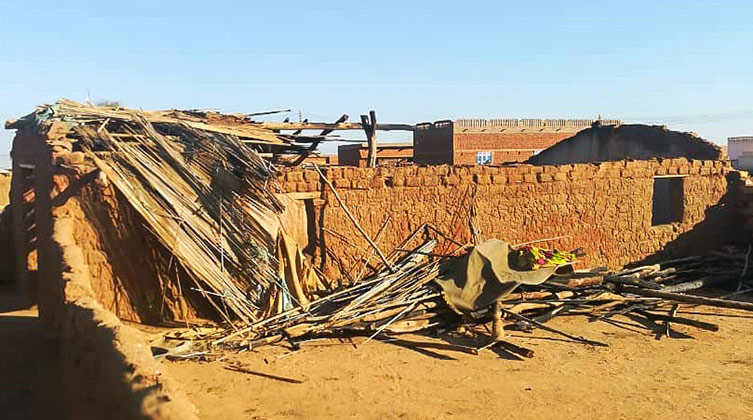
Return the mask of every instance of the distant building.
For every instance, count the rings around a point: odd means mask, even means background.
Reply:
[[[745,151],[734,161],[733,160],[733,165],[736,169],[748,171],[753,171],[753,152]]]
[[[727,152],[733,167],[741,169],[746,169],[738,166],[745,153],[753,153],[753,136],[738,136],[736,137],[729,137],[728,140]],[[747,157],[746,160],[750,158],[751,157]]]
[[[377,143],[377,166],[391,166],[401,164],[413,163],[413,145],[410,143]],[[361,143],[357,143],[338,146],[338,164],[342,166],[352,166],[367,167],[368,145]]]
[[[449,120],[417,124],[414,133],[414,162],[420,164],[453,164],[457,165],[494,164],[509,162],[521,162],[564,139],[571,137],[583,129],[590,128],[594,120],[588,119],[493,119],[489,120],[479,119],[461,119],[453,121]],[[601,120],[602,125],[620,124],[619,120]]]

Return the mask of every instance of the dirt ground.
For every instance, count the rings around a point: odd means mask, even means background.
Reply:
[[[268,347],[228,358],[258,372],[303,381],[294,383],[226,370],[226,362],[163,362],[165,369],[182,384],[204,419],[319,419],[328,418],[391,419],[495,418],[500,419],[753,419],[753,314],[702,307],[680,310],[686,317],[719,324],[720,331],[712,332],[686,326],[675,326],[676,331],[694,337],[656,340],[648,331],[634,332],[600,322],[589,323],[584,317],[558,317],[549,325],[586,337],[610,343],[609,348],[591,347],[565,341],[541,330],[533,333],[513,332],[509,341],[536,351],[534,359],[514,360],[491,351],[484,351],[477,356],[445,348],[446,341],[417,335],[401,336],[402,342],[388,343],[373,341],[357,347],[334,340],[305,342],[299,352],[291,352],[283,348]],[[422,348],[410,348],[405,342],[412,342]],[[365,338],[356,338],[355,343],[362,343]]]
[[[64,402],[60,400],[60,377],[57,348],[55,340],[49,337],[39,319],[36,307],[28,308],[20,303],[20,297],[11,285],[0,283],[0,418],[7,420],[24,419],[67,419]]]

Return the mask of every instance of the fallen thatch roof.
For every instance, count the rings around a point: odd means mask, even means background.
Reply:
[[[288,138],[249,122],[243,117],[199,111],[150,111],[92,106],[61,99],[57,104],[39,107],[34,113],[5,125],[9,128],[28,126],[46,127],[53,122],[64,123],[68,129],[66,137],[72,142],[74,151],[82,151],[122,194],[145,221],[146,226],[189,274],[196,287],[215,307],[226,320],[237,319],[252,323],[263,310],[271,292],[288,290],[281,282],[275,255],[276,239],[281,228],[278,216],[285,206],[272,188],[277,168],[259,155],[259,147],[283,148],[293,143]]]

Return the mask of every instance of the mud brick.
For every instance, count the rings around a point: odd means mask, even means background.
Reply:
[[[436,175],[432,174],[431,175],[427,175],[423,177],[422,178],[422,184],[425,186],[434,186],[438,185],[439,181],[439,179]]]
[[[543,173],[539,173],[538,176],[538,181],[541,182],[550,182],[554,179],[553,178],[552,174]]]
[[[411,176],[407,178],[406,177],[405,185],[408,187],[417,187],[421,186],[421,178],[417,176]]]
[[[444,184],[450,186],[454,186],[460,184],[461,180],[459,176],[455,175],[449,175],[445,177],[444,178]]]
[[[535,183],[537,180],[536,175],[533,173],[525,173],[527,174],[523,174],[523,179],[521,180],[525,183]]]
[[[301,172],[299,171],[291,171],[286,174],[286,180],[292,182],[296,182],[303,181],[303,176]]]
[[[507,176],[502,174],[496,174],[492,175],[492,182],[495,184],[506,184],[507,180]]]
[[[350,188],[351,184],[349,179],[342,178],[338,178],[333,181],[332,180],[333,185],[337,188]]]
[[[484,174],[475,174],[474,177],[474,182],[480,185],[486,185],[491,184],[491,179],[488,175]]]

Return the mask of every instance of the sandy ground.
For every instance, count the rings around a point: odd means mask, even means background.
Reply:
[[[36,308],[27,308],[20,304],[20,298],[10,284],[0,284],[0,418],[5,420],[26,419],[66,419],[64,404],[59,398],[60,391],[58,354],[54,339],[49,337],[39,319]]]
[[[302,350],[292,353],[282,348],[268,347],[229,358],[255,371],[303,381],[299,384],[226,370],[224,362],[163,362],[165,370],[181,383],[204,419],[321,419],[325,418],[402,419],[484,418],[513,419],[753,419],[753,314],[700,307],[680,311],[687,317],[720,324],[720,332],[711,332],[678,325],[675,330],[695,337],[657,340],[646,331],[633,332],[600,322],[590,323],[583,317],[560,317],[550,322],[552,326],[612,344],[607,348],[596,348],[564,341],[541,330],[532,334],[513,332],[510,341],[536,351],[534,359],[512,360],[503,353],[485,351],[477,356],[444,348],[446,341],[414,335],[399,338],[421,345],[421,349],[409,348],[403,343],[370,342],[357,348],[335,341],[314,341],[303,345]]]

